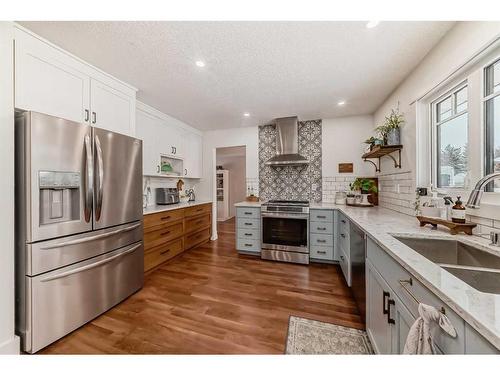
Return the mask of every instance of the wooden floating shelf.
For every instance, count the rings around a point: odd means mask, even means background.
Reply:
[[[454,222],[438,218],[432,217],[417,216],[421,227],[425,226],[425,225],[429,224],[436,228],[438,224],[445,226],[450,230],[450,234],[455,235],[463,231],[465,234],[472,235],[472,231],[477,225],[473,223],[454,223]]]
[[[362,155],[363,161],[372,163],[375,167],[376,172],[381,172],[380,165],[380,158],[384,156],[390,157],[394,162],[395,168],[401,168],[401,151],[404,145],[393,145],[389,146],[376,146],[370,151]],[[398,160],[391,154],[398,151]],[[371,160],[369,159],[378,159],[378,164]]]

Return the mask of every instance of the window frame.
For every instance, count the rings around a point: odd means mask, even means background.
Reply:
[[[464,181],[464,187],[439,187],[438,184],[439,153],[438,148],[439,143],[438,126],[455,119],[467,113],[467,134],[469,131],[469,86],[468,77],[453,86],[442,94],[430,102],[430,131],[431,153],[431,178],[432,190],[436,190],[438,193],[445,194],[449,192],[455,194],[467,189],[467,181]],[[451,107],[452,115],[444,120],[439,122],[437,121],[439,116],[437,110],[439,104],[449,97],[451,97]],[[457,93],[464,88],[467,88],[467,109],[457,112],[456,112],[456,93]],[[469,142],[469,135],[467,138],[467,142]],[[469,165],[469,154],[467,157]]]
[[[489,130],[489,126],[488,122],[489,116],[487,109],[487,104],[490,100],[494,100],[495,98],[500,96],[500,89],[496,92],[494,91],[490,94],[487,93],[488,88],[487,79],[488,79],[487,72],[488,68],[496,64],[500,64],[500,56],[496,56],[495,58],[490,60],[482,66],[482,83],[481,94],[482,118],[481,120],[483,128],[483,138],[482,144],[483,150],[482,154],[483,158],[481,175],[484,176],[494,171],[490,171],[491,155],[491,150],[493,146],[493,153],[494,151],[494,136],[488,141]],[[484,187],[485,192],[492,194],[499,194],[498,192],[494,192],[493,187],[493,182]]]

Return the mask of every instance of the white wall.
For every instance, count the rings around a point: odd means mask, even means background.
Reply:
[[[365,151],[367,145],[362,142],[373,135],[373,116],[349,116],[322,120],[322,173],[323,177],[327,177],[339,175],[344,176],[375,176],[374,168],[370,163],[366,163],[360,157]],[[338,174],[338,163],[353,163],[353,174]]]
[[[0,134],[0,168],[2,175],[0,182],[0,207],[2,207],[0,214],[0,226],[2,230],[0,238],[0,353],[9,354],[19,353],[19,340],[14,334],[15,324],[14,311],[15,307],[14,296],[14,129],[13,74],[13,25],[8,22],[0,22]]]

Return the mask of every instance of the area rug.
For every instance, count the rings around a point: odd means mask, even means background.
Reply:
[[[355,354],[373,354],[373,350],[367,335],[365,331],[341,326],[324,322],[302,318],[290,315],[287,340],[285,354],[342,354],[346,355]]]

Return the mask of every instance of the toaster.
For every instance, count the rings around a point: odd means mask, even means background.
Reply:
[[[180,202],[179,195],[177,188],[155,188],[156,202],[156,204],[161,205],[175,204]]]

